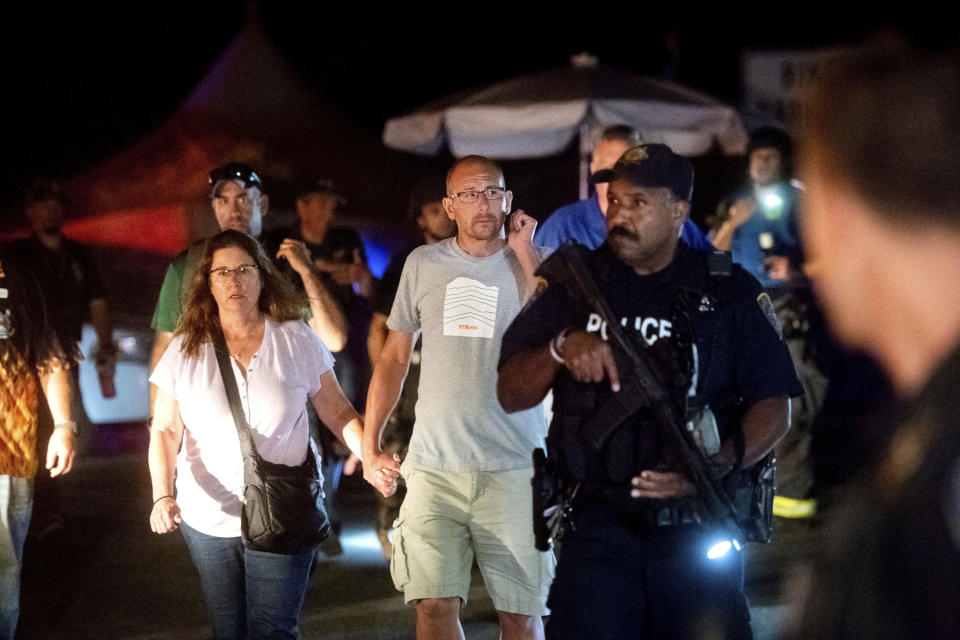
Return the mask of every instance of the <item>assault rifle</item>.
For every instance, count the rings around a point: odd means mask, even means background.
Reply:
[[[620,325],[575,246],[565,245],[552,254],[536,272],[549,282],[564,285],[573,297],[583,303],[600,317],[617,366],[621,387],[618,392],[610,394],[583,426],[582,433],[587,443],[597,452],[620,425],[641,409],[647,409],[652,420],[676,455],[682,469],[696,487],[696,498],[702,508],[697,514],[700,519],[714,522],[732,538],[744,541],[762,539],[744,514],[738,518],[738,512],[711,465],[693,437],[692,424],[688,427],[677,413],[667,391],[654,374],[655,366],[646,348],[636,349],[620,330]],[[553,527],[549,527],[543,510],[534,514],[538,541],[556,533]],[[544,496],[535,497],[535,511],[543,504]]]

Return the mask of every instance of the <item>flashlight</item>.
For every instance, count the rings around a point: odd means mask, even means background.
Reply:
[[[773,193],[769,193],[764,196],[762,200],[763,206],[768,209],[775,209],[783,206],[784,202],[783,198],[779,194]]]
[[[740,551],[742,547],[738,540],[736,538],[719,540],[709,547],[707,554],[707,558],[713,560],[718,560],[724,557],[733,549]]]
[[[777,186],[773,186],[762,188],[757,190],[756,197],[764,218],[768,220],[776,220],[782,217],[786,203],[784,195]]]

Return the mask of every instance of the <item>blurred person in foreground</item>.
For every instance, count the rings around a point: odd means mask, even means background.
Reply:
[[[797,581],[794,595],[803,613],[790,620],[789,635],[795,638],[960,638],[960,347],[960,118],[960,52],[956,50],[921,50],[895,39],[860,46],[823,64],[802,106],[799,166],[806,193],[801,223],[809,272],[836,335],[849,346],[864,349],[876,357],[889,376],[902,405],[891,417],[896,425],[878,456],[841,499],[812,564],[812,579]]]
[[[71,414],[74,383],[69,369],[74,366],[77,351],[75,343],[62,345],[49,318],[37,278],[29,267],[7,256],[4,247],[0,249],[0,392],[0,640],[13,640],[19,616],[20,575],[23,549],[32,514],[34,481],[41,463],[39,445],[45,435],[40,427],[41,401],[45,399],[52,417],[53,429],[48,438],[44,464],[51,478],[70,473],[76,451],[75,440],[77,425]]]
[[[560,207],[548,217],[537,231],[536,240],[539,245],[555,250],[565,242],[572,240],[591,249],[599,247],[606,240],[608,203],[607,193],[608,185],[602,182],[595,182],[593,178],[597,172],[611,169],[624,152],[642,142],[640,132],[627,125],[620,124],[605,127],[596,135],[590,163],[591,182],[594,182],[594,193],[585,199]],[[713,248],[707,238],[695,223],[689,218],[684,222],[680,237],[692,248],[709,251]]]
[[[291,555],[245,550],[240,539],[244,460],[212,343],[214,334],[222,329],[257,452],[268,461],[292,466],[302,464],[306,456],[317,456],[308,436],[306,401],[310,400],[324,423],[359,456],[362,433],[362,420],[342,392],[332,371],[333,356],[301,318],[305,305],[301,296],[278,272],[252,237],[230,229],[208,240],[192,277],[185,307],[174,338],[150,378],[158,388],[149,453],[154,502],[150,518],[151,530],[160,534],[180,528],[200,576],[216,638],[298,637],[297,623],[315,550],[311,547]],[[370,477],[384,493],[394,490],[398,464],[383,455],[379,480]]]
[[[435,176],[419,182],[411,192],[408,208],[408,218],[415,221],[422,234],[424,244],[429,245],[456,235],[457,224],[444,211],[442,201],[446,194],[445,184],[442,176]],[[384,451],[405,458],[414,423],[420,373],[421,341],[417,340],[410,358],[410,364],[398,404],[389,419],[381,437],[381,445]],[[389,333],[387,322],[398,289],[403,268],[412,248],[393,256],[371,298],[373,313],[368,336],[368,351],[371,363],[376,361]],[[389,535],[406,492],[401,479],[397,492],[390,496],[378,495],[377,534],[385,558],[391,559],[392,551]]]

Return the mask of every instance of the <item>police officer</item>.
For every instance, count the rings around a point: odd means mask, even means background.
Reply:
[[[742,590],[743,560],[736,549],[715,560],[705,554],[717,530],[694,520],[694,485],[671,459],[671,451],[642,409],[628,418],[596,449],[584,440],[582,425],[595,409],[616,400],[616,393],[626,393],[600,316],[570,296],[560,283],[550,281],[514,322],[503,339],[497,392],[505,411],[514,411],[537,404],[552,387],[555,413],[547,443],[550,458],[567,486],[579,485],[548,605],[552,612],[546,631],[548,638],[708,637],[750,637],[749,614]],[[692,164],[659,143],[631,147],[610,170],[597,178],[609,182],[608,241],[594,252],[578,249],[627,337],[640,348],[649,348],[679,412],[715,417],[715,427],[702,427],[700,441],[721,473],[755,464],[768,453],[789,427],[789,397],[801,391],[769,299],[754,278],[720,254],[700,253],[677,241],[680,229],[689,214],[693,183]]]

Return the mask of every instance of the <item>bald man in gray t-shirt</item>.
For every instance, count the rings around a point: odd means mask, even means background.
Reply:
[[[553,554],[536,551],[533,541],[531,498],[532,450],[543,445],[547,427],[540,407],[507,415],[496,400],[496,372],[502,335],[536,287],[535,271],[544,255],[531,244],[536,221],[519,210],[510,216],[510,239],[504,238],[504,224],[513,199],[499,167],[487,158],[472,156],[458,160],[448,174],[444,210],[458,225],[457,237],[416,249],[407,259],[388,325],[390,331],[376,364],[368,395],[363,451],[365,463],[382,464],[379,434],[397,401],[417,334],[422,331],[421,374],[415,422],[409,452],[401,469],[408,489],[394,533],[391,569],[396,587],[417,607],[417,638],[462,637],[458,611],[469,593],[471,560],[475,554],[500,620],[502,638],[542,637],[541,616],[548,613],[545,603],[554,568]],[[380,469],[366,469],[376,476]]]

